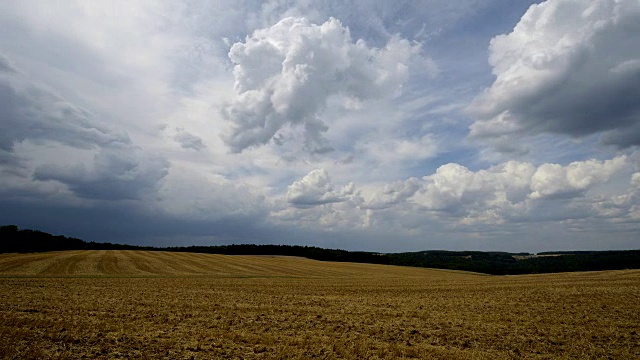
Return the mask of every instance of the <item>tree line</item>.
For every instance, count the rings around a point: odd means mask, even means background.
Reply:
[[[381,253],[322,248],[310,246],[288,245],[259,245],[251,244],[208,246],[166,247],[138,246],[134,245],[88,242],[77,238],[55,235],[40,231],[27,229],[20,229],[14,225],[0,226],[0,253],[25,253],[70,250],[137,250],[183,252],[235,255],[258,255],[295,256],[324,261],[355,262],[470,271],[496,275],[508,275],[561,272],[634,269],[640,269],[640,250],[606,251],[577,251],[547,252],[534,255],[527,253],[427,250],[429,251],[394,253]]]

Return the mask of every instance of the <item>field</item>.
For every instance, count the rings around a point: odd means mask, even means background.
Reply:
[[[0,359],[90,358],[189,359],[273,359],[292,358],[307,359],[416,358],[439,359],[570,359],[640,359],[640,270],[501,277],[450,271],[348,263],[331,263],[288,257],[236,256],[139,251],[70,251],[34,254],[0,254]]]

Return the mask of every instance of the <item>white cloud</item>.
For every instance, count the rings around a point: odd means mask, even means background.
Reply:
[[[629,183],[629,188],[622,194],[611,196],[603,196],[597,199],[593,204],[594,210],[601,216],[605,218],[610,219],[615,223],[634,222],[640,222],[640,171],[633,174]]]
[[[343,187],[336,190],[327,171],[323,169],[317,169],[312,171],[299,180],[289,186],[286,196],[287,201],[292,205],[299,208],[309,208],[325,204],[342,202],[347,200],[350,196],[354,194],[354,184],[350,183]]]
[[[621,147],[640,145],[640,80],[640,69],[637,65],[640,59],[640,3],[636,0],[599,0],[593,1],[549,0],[530,7],[510,34],[494,37],[491,42],[489,60],[496,78],[493,85],[476,98],[471,110],[478,120],[470,127],[472,136],[490,139],[546,133],[565,134],[578,137],[596,133],[604,134],[603,141]]]
[[[345,226],[371,226],[375,224],[391,227],[390,221],[398,225],[400,214],[412,214],[412,219],[420,215],[424,221],[436,219],[459,226],[494,225],[516,223],[559,221],[597,216],[607,208],[628,214],[632,210],[629,201],[636,198],[633,182],[629,190],[621,189],[611,192],[611,186],[601,187],[612,181],[619,182],[631,175],[628,170],[634,165],[630,156],[619,156],[610,160],[600,161],[595,160],[577,161],[564,166],[548,163],[537,166],[526,162],[510,161],[485,169],[473,171],[459,164],[451,163],[439,167],[435,173],[421,178],[411,178],[391,183],[365,186],[356,191],[353,182],[341,188],[334,185],[325,169],[316,169],[289,187],[286,198],[293,207],[276,213],[278,218],[292,220],[306,219],[310,223],[321,218],[334,226],[339,223]],[[326,220],[337,216],[344,217],[340,222]],[[618,203],[603,200],[603,196],[607,196]],[[315,209],[310,212],[302,209]],[[414,225],[417,230],[423,227]]]
[[[373,161],[386,168],[393,166],[401,167],[407,163],[414,163],[435,157],[438,149],[437,142],[430,133],[417,139],[405,138],[393,138],[387,133],[384,139],[373,140],[369,141],[365,144],[357,146],[359,150],[365,152]]]
[[[537,167],[529,163],[510,161],[487,169],[474,172],[461,165],[452,163],[441,166],[435,174],[424,177],[420,189],[408,200],[429,211],[436,211],[441,214],[459,218],[461,224],[489,223],[503,223],[510,220],[521,221],[540,219],[547,217],[549,211],[556,212],[564,210],[564,214],[555,214],[554,217],[563,217],[569,219],[576,216],[585,217],[583,206],[579,206],[579,202],[598,203],[599,193],[588,194],[600,185],[608,182],[615,176],[622,176],[631,164],[628,156],[620,156],[613,159],[604,161],[591,160],[574,162],[565,166],[554,164],[543,164]],[[555,202],[561,198],[564,202]],[[553,209],[548,209],[553,204]]]
[[[411,200],[428,210],[433,210],[465,218],[479,218],[493,221],[498,219],[502,222],[502,216],[505,211],[513,211],[522,207],[522,203],[526,198],[530,188],[531,178],[536,168],[532,164],[510,161],[484,170],[474,172],[461,165],[452,163],[441,166],[434,174],[423,178],[424,183],[420,190]]]
[[[565,196],[574,197],[576,193],[585,191],[595,185],[603,183],[607,181],[616,173],[628,166],[627,156],[620,156],[613,159],[601,162],[594,160],[575,162],[563,167],[557,164],[544,164],[539,167],[533,175],[531,179],[531,188],[532,192],[529,196],[533,199],[549,197],[561,197]]]
[[[231,180],[219,175],[213,175],[204,171],[198,171],[180,165],[172,166],[159,188],[157,202],[151,202],[151,205],[177,218],[201,221],[208,221],[235,218],[246,218],[259,219],[264,217],[268,210],[268,204],[264,195],[257,188],[240,181]]]
[[[421,185],[420,180],[415,178],[410,178],[405,181],[398,181],[394,183],[385,185],[381,191],[375,192],[360,205],[361,208],[366,209],[372,209],[376,210],[385,209],[404,202],[411,197],[420,189]]]
[[[322,134],[328,130],[328,126],[320,117],[330,98],[337,96],[365,101],[391,95],[397,91],[407,76],[410,61],[419,49],[407,41],[394,37],[381,49],[368,46],[363,40],[353,42],[349,30],[334,18],[318,26],[303,18],[286,18],[269,28],[257,30],[243,42],[234,44],[228,54],[234,64],[235,88],[236,97],[224,110],[224,115],[233,126],[224,138],[232,151],[239,152],[247,148],[266,144],[273,139],[280,130],[287,126],[304,126],[305,148],[311,152],[326,152],[332,148]]]

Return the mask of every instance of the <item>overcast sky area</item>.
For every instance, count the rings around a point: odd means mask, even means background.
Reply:
[[[392,252],[434,249],[518,251],[640,249],[640,2],[636,0],[435,0],[413,1],[364,0],[351,3],[337,0],[207,1],[20,1],[0,1],[0,222],[95,241],[163,246],[243,243],[299,244],[341,249]]]

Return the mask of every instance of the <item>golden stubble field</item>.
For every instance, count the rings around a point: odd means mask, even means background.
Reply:
[[[444,359],[640,359],[640,271],[621,271],[501,277],[449,271],[347,263],[331,263],[288,257],[232,256],[138,251],[71,251],[39,254],[0,254],[0,359],[88,358],[93,359],[240,359],[353,359],[402,358]]]

